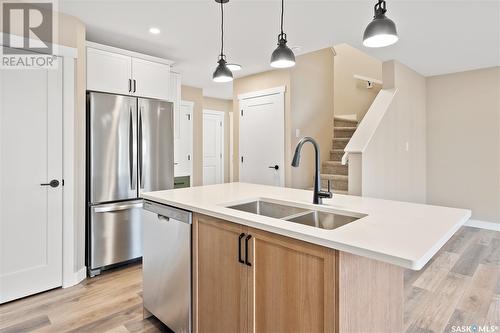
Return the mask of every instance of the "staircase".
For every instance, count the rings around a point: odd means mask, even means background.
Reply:
[[[358,122],[354,120],[348,120],[335,117],[334,120],[334,132],[332,146],[333,148],[330,152],[330,159],[322,163],[321,184],[322,188],[326,190],[328,181],[330,179],[333,190],[333,193],[342,194],[348,194],[348,165],[341,165],[341,160],[344,153],[344,149],[357,127]]]

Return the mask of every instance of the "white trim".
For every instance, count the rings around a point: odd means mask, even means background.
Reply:
[[[74,246],[78,243],[75,238],[75,228],[78,226],[75,217],[75,180],[74,170],[75,148],[75,94],[74,59],[65,57],[63,60],[63,85],[62,89],[63,103],[63,177],[64,181],[63,194],[63,227],[62,238],[63,242],[62,255],[63,255],[62,270],[63,274],[62,279],[62,286],[70,286],[74,278],[74,272],[77,252]]]
[[[283,93],[286,91],[286,86],[280,86],[272,88],[258,91],[256,91],[240,94],[236,97],[240,100],[252,98],[259,97],[276,94]]]
[[[77,58],[77,49],[75,48],[70,47],[53,43],[52,45],[53,49],[53,55],[64,57],[75,58]],[[35,42],[39,42],[39,41],[31,39],[23,38],[25,37],[9,34],[11,40],[18,42],[23,42],[26,40]],[[1,33],[0,36],[0,45],[4,46],[3,40],[4,36],[8,34],[4,33]]]
[[[229,131],[229,182],[233,182],[234,180],[234,114],[232,111],[228,113]]]
[[[225,122],[226,124],[225,116],[225,112],[223,111],[214,110],[210,109],[203,109],[203,115],[202,117],[206,114],[217,115],[215,116],[220,116],[222,117],[222,121],[221,142],[222,145],[221,150],[222,157],[221,168],[221,183],[225,183],[225,149]],[[202,168],[204,168],[204,155],[202,151]],[[202,128],[204,122],[204,118],[202,118]],[[202,148],[203,146],[203,141],[202,143]]]
[[[86,41],[86,47],[88,47],[105,51],[124,55],[136,58],[154,62],[169,65],[171,66],[175,63],[171,60],[157,57],[144,54],[129,50],[122,49],[110,46],[89,41]]]
[[[466,226],[473,227],[490,230],[496,231],[500,231],[500,223],[491,222],[478,220],[470,219],[463,225]]]
[[[62,281],[64,282],[63,283],[62,288],[66,288],[71,287],[78,284],[86,278],[87,269],[84,265],[84,267],[79,270],[79,271],[72,273],[72,275],[67,277],[67,279]]]
[[[191,141],[190,150],[191,154],[190,163],[190,171],[191,169],[189,176],[190,182],[190,186],[193,186],[193,153],[194,145],[193,147],[194,137],[194,128],[193,123],[194,125],[194,119],[193,115],[194,111],[194,102],[185,100],[181,100],[180,106],[188,106],[190,109],[190,115],[191,121],[190,125],[191,129]]]

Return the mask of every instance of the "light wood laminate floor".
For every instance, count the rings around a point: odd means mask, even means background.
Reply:
[[[405,333],[431,333],[452,332],[452,326],[485,325],[500,326],[500,232],[463,227],[440,251],[422,271],[405,271]],[[167,328],[154,318],[142,320],[142,282],[140,265],[133,265],[117,270],[111,271],[67,289],[57,289],[5,304],[0,306],[0,332],[113,332],[118,333],[153,332],[169,332]],[[378,333],[368,329],[366,333]]]

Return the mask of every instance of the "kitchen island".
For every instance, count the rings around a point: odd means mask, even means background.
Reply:
[[[333,199],[324,200],[323,205],[312,205],[312,191],[242,183],[231,183],[190,188],[144,193],[143,199],[193,212],[193,265],[193,332],[401,332],[403,322],[403,268],[421,269],[471,215],[469,210],[442,207],[335,194]]]

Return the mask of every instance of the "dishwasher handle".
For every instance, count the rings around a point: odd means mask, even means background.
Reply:
[[[158,215],[158,220],[161,222],[167,222],[173,220],[184,223],[188,224],[192,224],[192,214],[191,212],[174,207],[169,206],[146,200],[144,200],[143,209],[154,213]]]

